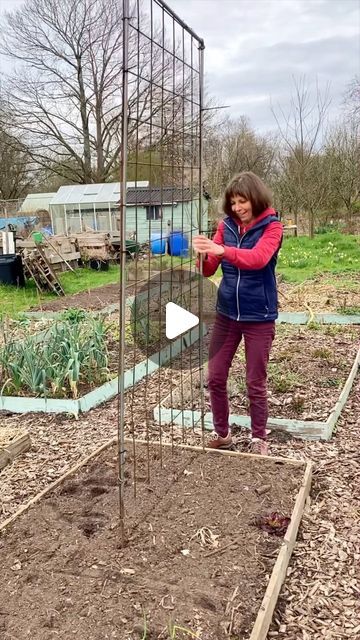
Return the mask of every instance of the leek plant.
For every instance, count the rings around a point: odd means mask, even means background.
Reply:
[[[0,365],[1,393],[5,395],[30,395],[39,397],[54,397],[58,398],[67,397],[77,398],[79,394],[79,385],[84,384],[91,386],[102,383],[110,377],[108,365],[109,359],[107,345],[107,328],[104,320],[90,315],[85,317],[79,316],[78,322],[72,318],[56,323],[45,333],[42,341],[36,336],[29,334],[21,342],[9,341],[0,349]]]

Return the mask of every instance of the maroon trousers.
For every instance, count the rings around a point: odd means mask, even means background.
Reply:
[[[267,366],[270,352],[275,333],[275,322],[238,322],[218,313],[215,322],[211,337],[209,352],[208,384],[215,431],[224,438],[227,434],[229,427],[229,405],[227,391],[227,382],[229,370],[234,356],[243,336],[244,338],[246,365],[246,381],[250,410],[252,437],[266,439],[266,427],[268,416],[267,391]]]

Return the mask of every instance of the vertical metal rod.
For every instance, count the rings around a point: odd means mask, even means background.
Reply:
[[[199,103],[200,107],[199,112],[199,213],[199,234],[202,234],[202,215],[203,193],[203,129],[204,91],[204,51],[205,47],[202,42],[199,47]],[[203,358],[204,354],[203,335],[203,257],[200,256],[199,298],[199,363],[200,367],[199,372],[201,415],[201,422],[202,442],[203,448],[205,445],[205,424],[204,420],[205,412],[204,385],[204,379]]]
[[[54,219],[52,209],[52,208],[49,204],[49,209],[51,222],[51,226],[54,234],[55,233],[56,233],[54,226]],[[65,236],[66,234],[66,229],[65,231]]]
[[[185,152],[185,108],[186,102],[185,98],[186,92],[185,65],[184,63],[185,59],[185,32],[182,28],[182,43],[181,41],[182,49],[181,53],[182,61],[182,101],[181,110],[182,120],[181,127],[182,125],[181,156],[181,192],[182,196],[181,209],[181,243],[180,241],[181,264],[182,266],[183,259],[182,250],[184,234],[184,194],[185,172],[184,168],[186,155]],[[183,370],[183,345],[182,343],[180,355],[180,386],[181,406],[184,407],[184,393]],[[181,278],[180,283],[180,295],[181,305],[184,305],[183,294],[183,282]],[[185,429],[182,429],[182,442],[185,443]],[[192,387],[192,372],[190,369],[191,385]]]
[[[139,233],[138,198],[138,190],[139,148],[139,131],[140,109],[140,28],[140,2],[137,0],[136,5],[136,23],[138,27],[136,37],[136,49],[134,43],[134,51],[136,51],[136,118],[137,122],[136,126],[135,157],[135,185],[136,189],[135,208],[135,242],[142,241],[141,234]],[[135,379],[137,353],[134,347],[133,356],[133,380],[130,412],[132,439],[133,465],[133,492],[135,500],[137,496],[137,464],[136,447],[135,424],[135,388],[136,384]],[[135,345],[137,343],[138,333],[137,317],[138,311],[138,255],[136,252],[135,257],[135,279],[134,304],[132,310],[132,314],[131,321],[133,325],[132,331]]]
[[[112,232],[112,217],[111,208],[111,204],[109,201],[108,205],[108,209],[109,225],[109,231]]]
[[[176,93],[176,36],[175,19],[172,14],[172,89],[173,93],[172,102],[172,119],[171,162],[171,178],[173,193],[175,194],[176,183],[175,170],[175,164],[176,152],[175,147],[176,125],[176,107],[175,103],[176,99],[175,95]],[[174,290],[173,283],[173,250],[175,242],[174,235],[171,240],[172,247],[170,265],[171,263],[170,280],[170,294],[172,299]],[[171,447],[172,456],[174,453],[174,423],[171,415]],[[174,195],[172,197],[171,220],[171,228],[170,232],[173,233],[174,229]],[[172,351],[172,343],[170,343],[170,364],[171,375],[174,370]],[[172,390],[172,383],[171,386],[171,407],[173,407]],[[169,241],[169,248],[170,246],[170,239]]]
[[[196,219],[196,207],[194,217],[194,162],[196,154],[196,122],[194,123],[194,70],[194,45],[193,36],[191,35],[190,48],[191,46],[190,61],[191,70],[190,79],[190,94],[191,98],[190,107],[190,120],[191,124],[190,131],[190,138],[191,142],[190,153],[190,192],[191,196],[190,207],[190,238],[189,242],[190,248],[190,256],[192,260],[193,258],[192,248],[193,240],[194,223]],[[193,349],[191,348],[189,353],[190,361],[190,371],[193,371]],[[194,407],[194,387],[192,382],[191,385],[191,407]],[[190,279],[190,309],[191,311],[193,288],[192,283],[192,279]],[[192,430],[194,433],[195,425],[195,419],[194,412],[192,412]],[[197,291],[196,282],[195,284],[195,301]],[[192,274],[192,264],[190,264],[190,271]]]
[[[164,142],[163,138],[164,126],[164,114],[165,104],[164,95],[165,73],[165,19],[164,10],[162,7],[161,14],[161,43],[162,47],[161,56],[161,115],[160,127],[161,125],[159,150],[160,154],[160,191],[161,213],[161,236],[160,240],[161,250],[162,251],[164,215],[163,197],[164,179]],[[162,303],[162,269],[160,269],[159,298],[159,335],[162,335],[163,306]],[[159,412],[159,436],[160,458],[160,466],[163,467],[162,436],[162,419],[161,412]],[[158,379],[158,398],[160,402],[162,392],[161,386],[162,372],[162,368],[159,360]],[[161,253],[161,258],[160,262],[162,265],[162,260],[163,254]]]
[[[79,212],[79,220],[80,232],[84,231],[83,230],[83,225],[81,211],[81,205],[79,202],[78,206]]]
[[[123,58],[122,81],[122,111],[121,134],[121,167],[120,190],[120,309],[119,354],[118,423],[118,470],[119,504],[120,527],[121,543],[125,544],[125,533],[124,480],[125,454],[124,431],[125,409],[124,386],[125,360],[125,329],[126,307],[126,274],[125,270],[126,264],[126,211],[127,189],[127,157],[128,135],[128,68],[129,46],[129,0],[123,0]]]
[[[152,256],[151,237],[153,214],[156,219],[156,207],[154,201],[154,196],[152,174],[152,157],[154,140],[153,139],[153,128],[154,80],[153,76],[154,54],[153,8],[153,0],[150,0],[150,67],[149,72],[150,76],[149,89],[149,110],[150,114],[149,123],[149,186],[150,186],[149,219],[148,232],[150,247],[148,262],[147,303],[147,316],[146,329],[147,333],[146,338],[147,345],[146,354],[147,358],[146,363],[145,393],[144,403],[147,408],[148,405],[148,393],[149,377],[148,373],[150,352],[150,341],[152,322],[150,310],[150,290],[151,276]],[[151,477],[150,446],[149,412],[146,411],[145,421],[146,425],[146,460],[147,468],[146,472],[147,482],[150,483]]]

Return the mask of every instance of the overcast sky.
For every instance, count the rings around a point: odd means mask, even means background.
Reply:
[[[206,50],[205,61],[208,88],[221,104],[229,105],[232,115],[246,114],[257,129],[265,131],[274,127],[274,120],[270,106],[270,100],[286,109],[293,84],[292,76],[298,78],[305,74],[314,87],[317,79],[321,88],[329,82],[332,99],[331,117],[338,115],[346,86],[354,75],[360,74],[360,0],[168,0],[171,6],[205,41]]]
[[[274,128],[274,121],[269,101],[286,109],[293,86],[292,77],[298,78],[305,74],[309,81],[315,85],[316,79],[323,89],[329,81],[332,100],[330,115],[334,118],[339,112],[346,86],[355,75],[360,73],[360,0],[167,0],[168,5],[200,36],[204,38],[206,47],[205,56],[206,82],[208,90],[215,98],[218,104],[230,105],[228,112],[235,116],[246,115],[258,130],[265,131]],[[20,5],[23,0],[0,0],[0,11]],[[5,70],[5,64],[2,60],[1,65]]]

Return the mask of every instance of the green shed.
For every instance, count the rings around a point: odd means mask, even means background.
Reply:
[[[142,244],[150,241],[153,234],[160,234],[165,238],[170,232],[178,230],[189,236],[198,234],[199,224],[199,196],[189,188],[169,187],[151,187],[148,182],[127,183],[126,232],[127,239],[133,239]],[[52,227],[55,234],[68,234],[77,233],[91,229],[118,235],[120,228],[120,182],[112,183],[82,185],[62,186],[51,200],[49,205]],[[208,220],[207,202],[204,198],[202,209],[202,229],[206,228]]]

